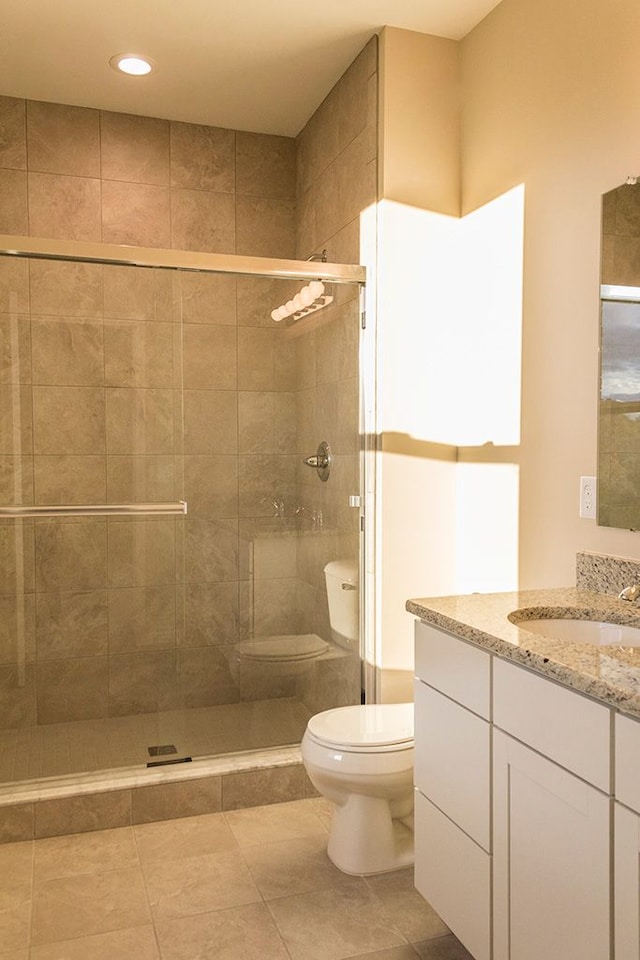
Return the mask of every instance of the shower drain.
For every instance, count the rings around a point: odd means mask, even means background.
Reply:
[[[163,756],[177,753],[177,747],[172,744],[167,744],[163,745],[148,746],[148,754],[152,757]]]

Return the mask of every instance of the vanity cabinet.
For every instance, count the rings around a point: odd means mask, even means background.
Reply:
[[[616,755],[614,833],[615,843],[614,870],[614,934],[617,960],[639,960],[640,951],[640,723],[618,714],[615,725],[615,745]]]
[[[612,709],[421,621],[416,624],[415,744],[415,830],[416,850],[415,885],[477,960],[612,960],[612,947]],[[616,817],[616,875],[620,902],[616,904],[617,960],[640,960],[640,723],[621,717],[622,725],[617,769],[621,790],[632,810],[617,804]]]
[[[415,886],[477,960],[491,960],[491,809],[490,655],[423,623],[417,623],[415,714],[416,743],[415,760]]]

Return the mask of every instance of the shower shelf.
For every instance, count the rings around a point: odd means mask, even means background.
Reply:
[[[187,511],[187,503],[183,501],[171,502],[116,504],[37,505],[17,505],[0,506],[0,518],[30,519],[39,518],[72,517],[103,516],[122,516],[185,515]]]

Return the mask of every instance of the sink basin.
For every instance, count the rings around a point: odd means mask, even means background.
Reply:
[[[640,628],[624,624],[619,624],[603,621],[563,618],[542,618],[532,619],[511,620],[521,629],[548,637],[573,643],[582,643],[603,646],[640,646]]]

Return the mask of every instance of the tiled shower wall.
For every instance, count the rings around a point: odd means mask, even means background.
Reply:
[[[20,494],[25,502],[94,502],[186,498],[190,515],[183,519],[6,522],[1,526],[0,725],[15,726],[228,702],[242,696],[228,663],[233,645],[251,633],[329,632],[322,568],[327,559],[357,555],[357,513],[345,505],[357,482],[357,430],[343,426],[357,411],[357,299],[340,287],[325,320],[300,331],[274,328],[268,312],[293,292],[284,282],[86,265],[47,264],[0,260],[0,378],[2,392],[0,483],[4,502],[14,501],[16,435],[21,443]],[[0,233],[279,257],[296,256],[296,191],[305,216],[297,235],[300,256],[326,246],[330,261],[359,262],[357,211],[367,202],[373,172],[371,91],[376,47],[369,44],[299,137],[297,188],[295,140],[0,97]],[[282,562],[284,539],[272,541],[264,581],[253,580],[254,539],[282,508],[288,525],[303,527],[293,566]],[[336,464],[333,481],[319,489],[299,462],[331,428]],[[22,537],[26,559],[25,649],[16,651],[15,538]],[[354,698],[352,681],[337,696],[333,677],[324,706]],[[21,400],[22,430],[15,431],[15,397]]]

